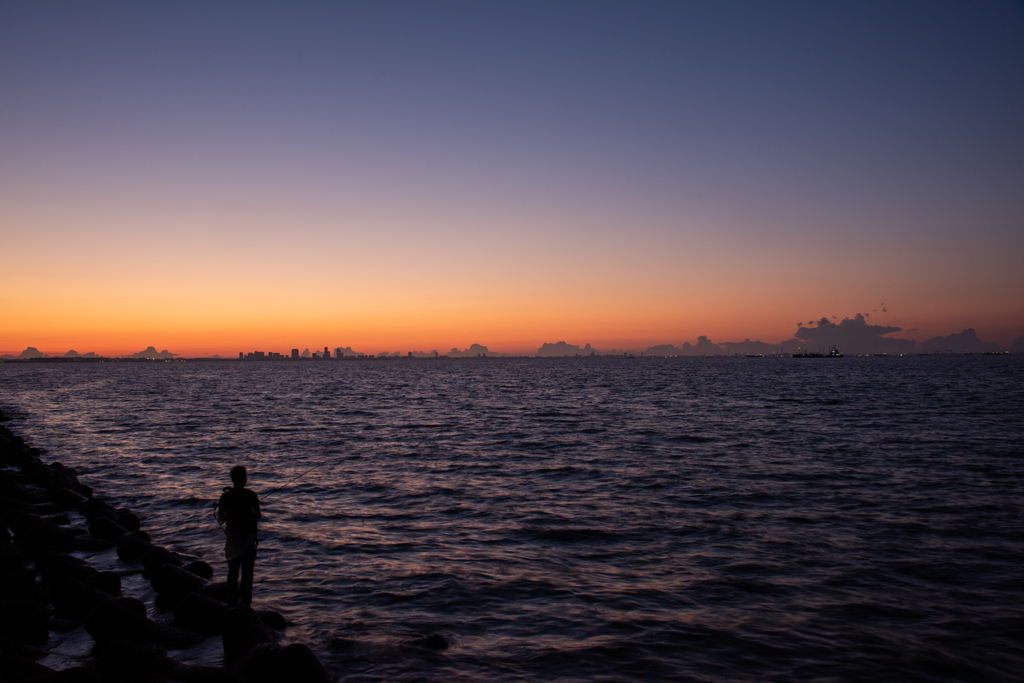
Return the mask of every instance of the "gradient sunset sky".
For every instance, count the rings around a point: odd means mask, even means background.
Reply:
[[[493,351],[530,352],[546,341],[632,349],[695,340],[791,339],[799,321],[864,314],[917,340],[974,327],[984,340],[1004,342],[1024,334],[1024,4],[1011,2],[361,2],[25,2],[0,3],[0,353],[86,351],[118,356],[151,345],[185,355],[349,346],[367,353],[488,345]]]

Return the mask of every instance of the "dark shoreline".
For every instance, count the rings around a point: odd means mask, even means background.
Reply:
[[[93,494],[93,490],[79,480],[77,471],[58,462],[44,463],[42,453],[0,423],[0,660],[0,681],[67,682],[99,681],[106,683],[157,680],[208,682],[291,681],[328,681],[332,680],[310,648],[298,642],[283,647],[278,643],[287,627],[284,617],[273,611],[229,610],[225,603],[226,584],[213,581],[214,569],[204,561],[183,556],[153,542],[132,510],[117,508]],[[95,643],[81,665],[58,671],[37,663],[49,653],[46,646],[53,632],[85,631]],[[174,661],[163,648],[193,647],[218,634],[222,638],[224,666],[202,666]],[[174,613],[173,621],[153,621],[147,616],[153,606],[123,594],[121,578],[141,574],[157,593],[156,606]],[[96,554],[116,549],[118,571],[98,571],[88,563]]]

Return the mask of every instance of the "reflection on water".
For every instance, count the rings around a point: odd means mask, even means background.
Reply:
[[[314,470],[265,500],[255,601],[290,618],[289,638],[307,641],[342,680],[781,680],[786,679],[1013,680],[1021,670],[1024,465],[1024,357],[928,358],[797,361],[782,359],[610,359],[44,365],[0,365],[1,408],[18,416],[9,426],[79,472],[100,494],[136,509],[154,539],[212,561],[223,578],[222,537],[211,511],[233,463],[249,466],[251,488],[267,493],[314,466]],[[452,646],[441,653],[418,646],[416,637],[440,632]],[[219,654],[209,644],[178,656],[211,663]]]

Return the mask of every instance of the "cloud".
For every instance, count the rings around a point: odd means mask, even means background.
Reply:
[[[988,351],[999,351],[1003,349],[999,344],[983,341],[978,338],[974,328],[968,328],[959,333],[934,337],[921,343],[921,351],[928,353],[940,353],[950,351],[956,353],[982,353]]]
[[[338,357],[339,352],[344,356],[353,356],[362,357],[366,355],[365,353],[359,352],[354,351],[351,347],[336,347],[334,350],[335,357]]]
[[[153,346],[149,346],[144,350],[134,354],[132,354],[127,358],[138,359],[171,359],[178,355],[165,350],[157,352]]]
[[[457,348],[452,348],[450,352],[446,355],[451,358],[468,357],[474,357],[480,355],[503,355],[501,354],[491,353],[487,346],[474,343],[470,345],[470,347],[465,350],[461,351]]]
[[[559,357],[581,355],[598,355],[599,352],[588,343],[582,349],[579,345],[570,344],[564,341],[560,341],[555,343],[544,343],[537,351],[537,356],[550,357]]]
[[[16,358],[22,359],[43,358],[48,357],[47,354],[40,352],[37,348],[33,347],[28,347]]]
[[[818,346],[823,349],[835,345],[842,353],[850,355],[880,353],[902,353],[913,352],[916,348],[916,341],[883,336],[902,331],[899,327],[868,324],[866,316],[859,313],[853,318],[845,318],[838,324],[832,322],[826,317],[822,317],[812,328],[799,325],[795,337],[810,346],[813,352]]]
[[[70,350],[62,357],[67,358],[97,358],[101,357],[94,352],[88,352],[84,354],[79,354],[74,350]]]

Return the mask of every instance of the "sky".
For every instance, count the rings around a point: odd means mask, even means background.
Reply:
[[[1024,6],[1019,2],[219,2],[42,2],[0,2],[0,353],[90,351],[116,356],[153,345],[185,356],[348,346],[365,352],[446,349],[480,343],[495,351],[530,352],[546,341],[631,349],[696,340],[780,342],[809,321],[865,315],[872,324],[901,328],[897,336],[921,340],[974,327],[984,340],[1005,343],[1024,334]]]

